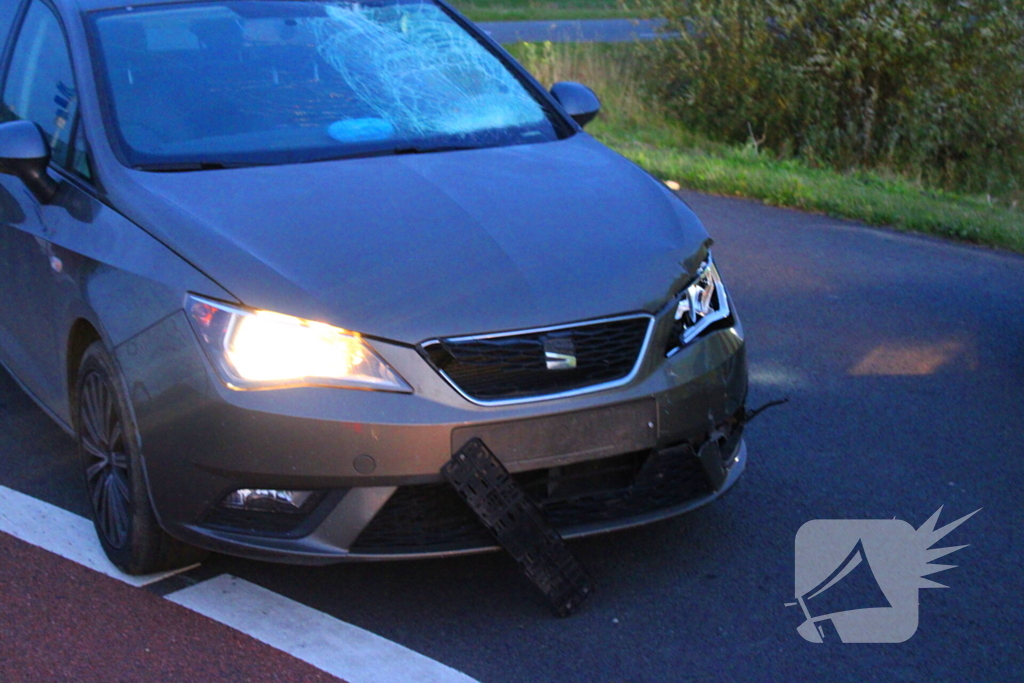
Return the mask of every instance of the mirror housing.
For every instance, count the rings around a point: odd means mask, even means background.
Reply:
[[[51,151],[42,131],[36,124],[28,121],[14,121],[0,124],[0,172],[18,177],[38,199],[43,204],[49,203],[57,193],[58,183],[51,178],[47,171],[51,155]]]
[[[594,92],[586,86],[575,82],[561,82],[553,84],[550,91],[552,95],[562,106],[569,115],[582,127],[595,118],[601,109],[600,101]]]

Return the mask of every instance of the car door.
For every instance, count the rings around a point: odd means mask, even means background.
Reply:
[[[56,212],[66,213],[66,209],[52,204],[43,206],[21,181],[12,176],[0,176],[0,352],[13,373],[44,405],[53,406],[62,402],[65,394],[62,354],[57,340],[63,336],[56,293],[64,265],[52,242]],[[54,165],[72,170],[75,164],[73,136],[76,125],[77,96],[66,38],[54,10],[42,0],[30,0],[20,22],[15,22],[7,52],[7,67],[0,100],[0,121],[29,120],[39,125],[51,146]],[[62,186],[65,197],[70,189],[65,181]]]
[[[27,219],[22,202],[17,199],[20,195],[19,184],[15,179],[0,176],[0,360],[13,369],[17,364],[14,360],[15,354],[6,303],[10,298],[9,282],[17,278],[13,272],[16,266],[10,259],[10,251],[5,247],[9,242],[7,235],[18,224],[24,223]],[[0,67],[6,67],[9,43],[13,38],[13,27],[20,22],[21,0],[0,0]],[[0,84],[4,82],[3,74],[7,71],[3,68],[0,72]],[[5,111],[0,111],[0,119],[8,119]]]

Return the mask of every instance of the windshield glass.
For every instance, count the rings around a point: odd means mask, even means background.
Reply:
[[[490,51],[430,0],[341,3],[259,1],[166,5],[93,14],[110,117],[128,165],[151,170],[164,170],[307,161],[343,157],[543,142],[570,134],[571,129]]]

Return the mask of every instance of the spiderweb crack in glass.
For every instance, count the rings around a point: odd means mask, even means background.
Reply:
[[[112,139],[129,165],[151,171],[196,170],[250,165],[285,164],[360,156],[540,143],[572,134],[557,115],[505,65],[501,58],[429,0],[382,0],[372,3],[243,0],[223,3],[164,4],[90,13],[104,54],[100,72],[102,93],[112,106],[111,122],[120,133]]]
[[[384,6],[337,5],[326,8],[327,18],[309,19],[316,39],[317,51],[324,60],[340,73],[349,87],[382,118],[408,135],[461,134],[496,128],[536,125],[546,119],[543,110],[522,88],[500,62],[435,6],[422,3]]]

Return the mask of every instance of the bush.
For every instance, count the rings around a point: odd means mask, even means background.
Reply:
[[[646,90],[642,75],[644,66],[632,45],[623,44],[565,43],[544,42],[540,43],[520,43],[507,46],[513,56],[547,88],[559,81],[574,81],[582,83],[593,89],[602,102],[602,110],[598,122],[612,117],[619,121],[626,120],[638,125],[648,120],[656,107]]]
[[[649,51],[650,73],[674,115],[687,125],[720,140],[754,143],[785,157],[792,155],[841,168],[888,168],[949,189],[1016,195],[1024,186],[1024,0],[648,0],[681,38],[661,41]]]

